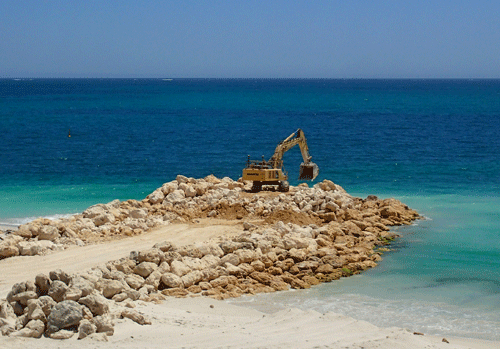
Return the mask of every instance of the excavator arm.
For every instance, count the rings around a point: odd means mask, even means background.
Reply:
[[[318,167],[315,163],[311,162],[311,157],[308,150],[307,141],[303,131],[299,129],[288,137],[284,140],[278,144],[273,155],[269,161],[273,168],[282,168],[283,157],[284,153],[289,150],[293,147],[298,144],[300,148],[303,159],[303,163],[301,164],[300,169],[299,179],[304,180],[313,180],[317,176],[319,171]]]

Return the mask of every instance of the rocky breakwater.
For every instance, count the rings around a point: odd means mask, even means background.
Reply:
[[[98,204],[90,207],[80,214],[74,215],[68,218],[55,219],[39,218],[18,227],[18,229],[10,232],[0,232],[0,259],[22,255],[23,256],[42,255],[63,249],[69,245],[82,245],[129,236],[137,235],[156,227],[167,225],[173,222],[184,222],[193,217],[191,209],[201,201],[208,200],[211,205],[223,200],[224,196],[229,199],[243,188],[244,184],[227,178],[219,179],[213,176],[208,176],[202,179],[194,179],[179,175],[176,180],[166,183],[143,200],[127,200],[122,202],[115,200],[105,204]]]
[[[16,231],[0,235],[0,259],[21,255],[27,256],[47,253],[64,248],[68,245],[81,245],[140,234],[153,228],[175,222],[184,222],[203,217],[252,220],[265,219],[266,224],[281,221],[302,224],[352,221],[364,231],[375,233],[386,230],[386,226],[397,224],[409,224],[417,215],[414,211],[410,214],[392,199],[381,201],[372,196],[365,200],[350,196],[342,187],[326,180],[310,188],[304,184],[291,188],[289,193],[264,192],[253,194],[248,192],[252,184],[233,180],[227,177],[220,179],[211,175],[200,179],[189,178],[179,174],[176,179],[163,185],[142,200],[113,201],[109,203],[91,206],[82,213],[70,217],[53,220],[41,218],[20,226]]]
[[[234,181],[227,177],[220,179],[211,175],[200,179],[189,178],[179,174],[176,179],[165,184],[140,201],[134,200],[123,201],[115,200],[109,203],[91,206],[82,213],[66,218],[53,220],[41,218],[20,226],[16,232],[0,235],[0,259],[21,255],[39,255],[62,249],[69,245],[81,245],[140,234],[153,228],[175,222],[185,222],[202,217],[251,220],[262,219],[271,224],[280,221],[301,224],[324,224],[330,222],[350,222],[366,233],[377,234],[388,226],[396,224],[410,224],[418,215],[393,199],[381,200],[371,197],[365,200],[351,196],[341,187],[327,180],[317,184],[311,189],[305,184],[290,188],[288,193],[263,192],[254,194],[249,192],[251,185],[240,180]]]
[[[169,296],[185,297],[204,296],[220,299],[264,292],[306,288],[352,275],[374,266],[381,258],[376,247],[386,244],[396,236],[386,226],[397,224],[407,224],[419,217],[416,212],[394,199],[380,200],[373,196],[363,199],[352,198],[328,180],[312,188],[298,187],[288,194],[264,195],[267,200],[260,201],[262,195],[252,194],[246,197],[244,191],[226,188],[221,190],[233,190],[243,196],[231,195],[212,200],[203,200],[206,204],[196,207],[183,200],[178,206],[164,198],[151,206],[160,205],[179,216],[199,217],[203,215],[225,216],[233,214],[240,217],[243,209],[249,213],[245,217],[259,217],[265,220],[277,217],[300,221],[309,217],[319,223],[298,224],[281,220],[272,223],[260,225],[244,221],[244,231],[232,238],[222,237],[213,240],[186,246],[177,246],[167,241],[154,245],[150,250],[132,251],[128,257],[113,261],[80,274],[71,276],[59,270],[46,275],[40,274],[35,280],[16,284],[0,307],[0,330],[4,335],[34,337],[45,335],[54,338],[84,337],[102,338],[113,333],[113,321],[118,318],[129,318],[141,324],[148,324],[149,320],[133,309],[137,301],[158,302]],[[146,199],[153,199],[155,194]],[[211,195],[217,194],[217,189]]]

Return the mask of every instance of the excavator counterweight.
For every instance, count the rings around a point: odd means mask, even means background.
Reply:
[[[318,166],[312,162],[309,153],[306,139],[302,130],[298,130],[282,141],[278,144],[272,157],[266,162],[264,158],[260,161],[253,161],[248,158],[247,165],[243,171],[243,180],[248,180],[253,181],[253,191],[260,191],[263,185],[274,186],[278,186],[278,190],[284,192],[289,191],[288,176],[283,170],[283,157],[284,153],[296,145],[299,145],[303,159],[303,161],[300,166],[299,180],[314,180],[317,176],[319,172]]]

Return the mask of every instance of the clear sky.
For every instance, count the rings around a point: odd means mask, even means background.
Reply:
[[[267,0],[263,1],[243,0],[141,0],[0,0],[0,78],[22,77],[150,77],[293,78],[500,78],[500,0],[330,0]]]

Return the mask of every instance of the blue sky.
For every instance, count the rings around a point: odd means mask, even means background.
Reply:
[[[362,0],[254,1],[250,0],[168,1],[88,0],[84,1],[36,0],[0,0],[0,77],[141,77],[300,78],[500,78],[500,1],[424,0],[416,1]]]

